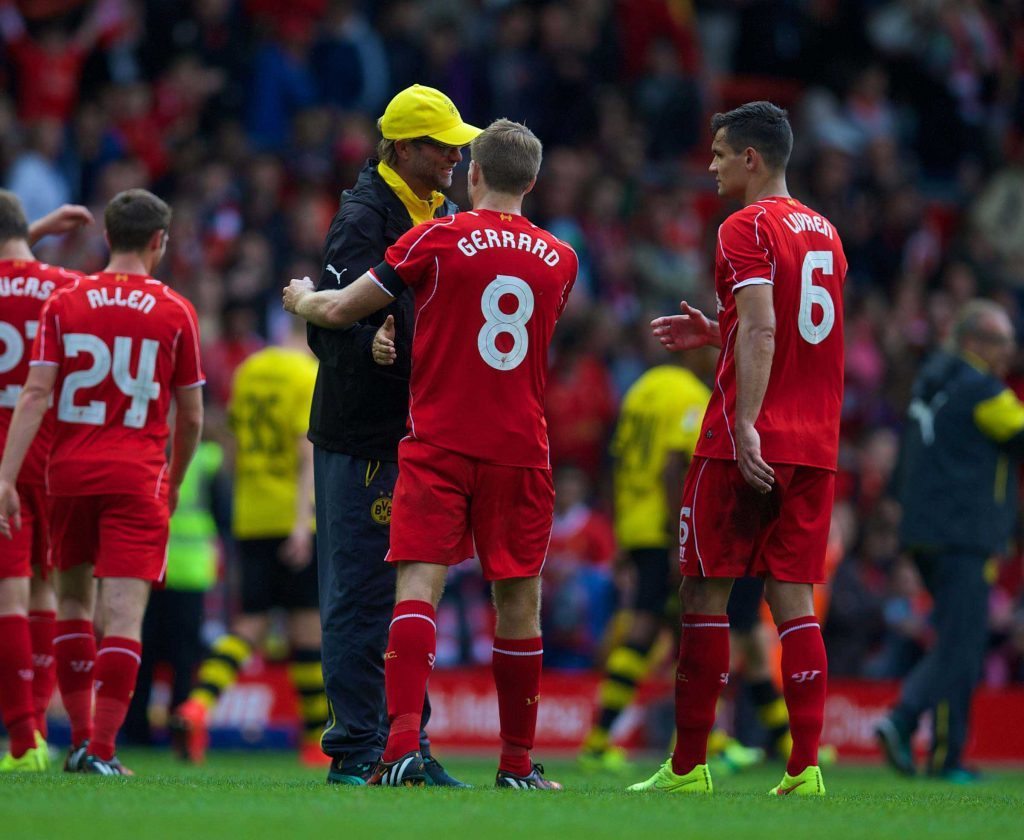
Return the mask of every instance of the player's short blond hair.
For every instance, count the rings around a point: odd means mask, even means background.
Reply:
[[[171,221],[171,209],[163,200],[147,190],[136,188],[120,192],[109,202],[105,210],[104,219],[107,236],[112,252],[136,252],[144,250],[153,234],[161,230],[168,231]]]
[[[506,119],[498,119],[493,122],[470,143],[473,161],[481,168],[486,184],[493,190],[510,195],[520,195],[525,193],[539,172],[543,151],[541,142],[527,126]]]
[[[28,223],[20,200],[16,194],[8,190],[0,189],[0,243],[18,239],[27,240],[28,236]]]

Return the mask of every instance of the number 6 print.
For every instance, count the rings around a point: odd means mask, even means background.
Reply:
[[[478,335],[478,350],[484,362],[498,371],[510,371],[519,366],[525,358],[529,345],[529,336],[525,326],[534,312],[534,295],[529,285],[522,278],[506,275],[499,275],[485,288],[481,300],[481,309],[486,320]],[[516,297],[517,305],[513,312],[504,314],[499,307],[499,301],[504,294]],[[512,338],[512,348],[505,353],[497,347],[497,336],[508,333]]]
[[[824,275],[832,275],[834,258],[832,251],[809,251],[803,261],[800,306],[798,320],[799,331],[802,338],[813,345],[819,344],[827,338],[833,328],[835,320],[835,306],[827,289],[814,284],[813,277],[814,271],[819,268]],[[812,308],[816,304],[823,309],[822,320],[816,324],[812,317]]]

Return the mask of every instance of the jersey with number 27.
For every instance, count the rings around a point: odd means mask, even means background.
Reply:
[[[414,291],[416,317],[413,338],[408,429],[412,438],[485,462],[518,467],[545,468],[550,466],[544,399],[550,340],[577,276],[578,260],[573,248],[519,215],[476,209],[425,223],[407,232],[386,252],[385,260],[370,273],[393,296],[409,285]]]
[[[75,282],[56,293],[45,305],[32,353],[31,365],[55,365],[59,368],[55,392],[57,423],[47,471],[48,493],[65,496],[109,494],[162,495],[166,492],[168,409],[175,388],[197,387],[203,384],[196,313],[188,301],[159,281],[144,275],[102,273]]]
[[[14,409],[28,374],[30,352],[37,333],[41,311],[47,299],[60,288],[82,277],[78,273],[34,261],[0,260],[0,449],[5,443]],[[26,457],[18,477],[18,484],[44,484],[46,462],[52,439],[54,422],[53,411],[47,411]]]
[[[775,346],[768,385],[755,427],[761,438],[761,455],[768,463],[793,464],[836,470],[844,369],[843,294],[847,263],[837,230],[825,217],[790,197],[770,197],[754,203],[731,215],[719,228],[716,254],[715,279],[721,347],[713,390],[696,451],[696,456],[735,460],[736,374],[736,348],[738,333],[736,294],[747,286],[771,284],[776,321]]]

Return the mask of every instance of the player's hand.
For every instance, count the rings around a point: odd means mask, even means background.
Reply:
[[[373,339],[371,351],[374,362],[379,365],[390,365],[394,363],[397,357],[397,353],[394,342],[396,334],[394,316],[388,315],[385,321],[377,331]]]
[[[774,469],[762,459],[760,437],[755,428],[751,426],[736,426],[736,437],[737,464],[743,478],[749,485],[762,494],[770,493],[774,484]]]
[[[20,498],[15,486],[7,481],[0,481],[0,534],[9,539],[12,539],[12,529],[21,529],[20,504]]]
[[[292,313],[297,314],[297,308],[301,300],[308,294],[314,293],[315,287],[309,276],[306,276],[300,279],[293,278],[288,286],[283,289],[283,305],[285,310]]]
[[[699,310],[692,307],[685,301],[681,301],[680,306],[681,315],[658,317],[651,322],[652,333],[667,350],[675,352],[699,348],[714,342],[716,332],[711,321]]]
[[[34,243],[47,235],[61,235],[72,231],[87,224],[93,224],[94,220],[92,213],[87,207],[80,205],[65,204],[30,225],[29,234],[29,242]]]
[[[169,516],[173,515],[178,505],[179,500],[180,488],[171,484],[168,489],[168,498],[167,502],[168,508],[168,514]]]
[[[312,562],[312,533],[305,527],[295,529],[283,543],[279,551],[280,560],[291,570],[297,572],[307,567]]]

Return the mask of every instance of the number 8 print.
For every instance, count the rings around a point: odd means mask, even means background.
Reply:
[[[485,322],[478,335],[478,350],[484,362],[498,371],[510,371],[519,366],[525,358],[529,345],[529,336],[525,326],[534,312],[534,295],[528,284],[520,278],[507,275],[499,275],[485,288],[481,300],[481,307]],[[513,312],[504,314],[499,307],[499,302],[503,295],[510,295],[516,298],[517,304]],[[512,337],[512,347],[506,352],[497,347],[497,337],[505,333]]]

